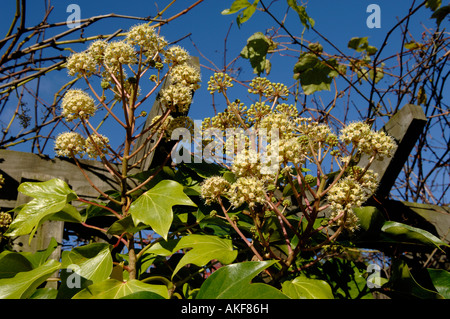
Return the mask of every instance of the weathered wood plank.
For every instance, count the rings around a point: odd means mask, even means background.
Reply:
[[[170,152],[172,147],[174,143],[166,142],[163,139],[157,149],[145,158],[140,165],[140,169],[143,171],[148,170],[151,166],[154,167],[151,162],[161,163],[166,156],[165,152]],[[150,111],[147,116],[145,124],[142,130],[143,131],[150,126],[154,117],[161,115],[165,112],[165,108],[160,102],[157,97]],[[153,137],[151,142],[147,143],[145,147],[134,157],[130,161],[131,164],[135,163],[143,158],[155,145],[158,140],[157,136]],[[135,149],[144,143],[148,139],[152,132],[149,131],[143,134],[138,138],[134,147]],[[190,66],[196,69],[200,72],[200,66],[198,57],[191,57],[191,60],[188,62]],[[169,76],[164,82],[160,88],[163,89],[170,85],[171,81]],[[178,115],[172,114],[173,118]]]
[[[382,200],[388,196],[397,178],[405,164],[417,140],[426,124],[427,120],[425,115],[421,107],[413,104],[407,104],[395,114],[391,118],[381,130],[394,138],[397,144],[397,148],[394,155],[390,158],[385,158],[382,160],[376,160],[372,163],[370,168],[379,174],[379,187],[374,196],[379,200]],[[363,167],[367,164],[369,160],[367,156],[362,156],[358,164],[359,166]]]
[[[51,158],[30,153],[13,151],[0,149],[0,173],[5,177],[5,186],[0,189],[0,207],[10,209],[15,207],[18,194],[17,188],[21,182],[24,172],[27,172],[38,175],[49,175],[67,181],[69,185],[78,195],[88,199],[97,198],[100,194],[88,184],[84,176],[73,160],[65,158]],[[120,190],[119,185],[102,163],[98,161],[79,159],[81,166],[91,181],[102,191],[111,190]],[[120,168],[116,164],[115,168]],[[136,174],[139,171],[135,170]]]
[[[389,219],[406,223],[409,225],[423,229],[435,235],[450,244],[450,208],[441,206],[403,201],[388,200],[385,201],[380,209],[385,210]]]

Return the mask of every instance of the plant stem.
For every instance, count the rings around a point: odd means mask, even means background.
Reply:
[[[134,244],[134,238],[132,234],[127,234],[128,243],[128,247],[129,265],[128,264],[129,270],[129,279],[132,280],[137,279],[137,277],[136,262],[137,262],[135,249]]]
[[[237,226],[235,222],[233,222],[229,216],[227,211],[223,205],[221,198],[219,196],[219,203],[225,216],[225,217],[229,223],[233,228],[239,235],[242,239],[252,251],[257,258],[261,261],[265,260],[263,258],[256,249],[252,243],[250,243],[243,233],[240,230]]]

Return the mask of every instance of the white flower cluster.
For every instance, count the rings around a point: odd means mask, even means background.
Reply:
[[[192,67],[187,64],[179,64],[174,66],[170,73],[171,80],[175,84],[179,84],[184,86],[189,87],[193,90],[196,90],[201,86],[198,84],[201,80],[200,73],[196,69]]]
[[[1,212],[0,210],[0,240],[2,237],[3,232],[7,230],[12,222],[12,218],[10,214],[7,212]]]
[[[266,78],[261,77],[257,77],[253,79],[249,85],[252,88],[248,89],[249,93],[255,94],[266,97],[270,99],[274,99],[276,97],[281,99],[286,100],[290,93],[286,85],[282,83],[275,83],[269,82],[271,81]]]
[[[272,92],[273,90],[272,83],[267,78],[261,77],[255,77],[251,82],[249,85],[252,88],[248,89],[248,93],[257,94],[268,97]]]
[[[151,126],[153,126],[152,130],[151,131],[152,133],[156,133],[163,134],[167,131],[170,124],[173,120],[173,117],[171,116],[170,115],[165,118],[163,122],[161,119],[161,115],[154,116],[151,122]]]
[[[382,159],[385,156],[390,157],[395,149],[396,148],[396,144],[393,138],[380,131],[376,132],[371,130],[370,126],[368,124],[361,122],[356,122],[350,124],[341,130],[340,140],[347,145],[351,143],[359,148],[362,152],[371,156],[375,155],[378,159]]]
[[[287,100],[290,93],[287,86],[285,84],[281,83],[272,83],[272,91],[270,95],[275,98],[275,97],[279,98],[283,100]]]
[[[290,94],[287,87],[278,83],[272,83],[264,78],[255,78],[251,83],[248,92],[260,96],[260,101],[254,103],[248,108],[238,100],[228,105],[227,109],[211,118],[206,118],[202,124],[203,129],[209,128],[221,130],[236,129],[253,130],[259,134],[265,132],[267,145],[263,151],[256,152],[252,150],[248,131],[244,134],[235,134],[231,139],[227,134],[224,144],[227,158],[233,159],[231,170],[237,181],[231,184],[229,191],[221,193],[230,200],[230,203],[236,208],[246,203],[249,208],[255,208],[260,204],[264,204],[266,191],[277,185],[279,179],[282,184],[287,182],[284,178],[293,178],[292,174],[302,174],[304,168],[325,174],[327,173],[323,166],[324,160],[337,161],[342,169],[347,169],[343,177],[328,190],[327,199],[332,209],[332,219],[336,219],[335,224],[344,226],[351,232],[357,228],[358,219],[351,209],[362,205],[375,191],[378,185],[377,174],[370,169],[350,166],[350,162],[358,152],[366,153],[377,158],[391,155],[395,147],[394,140],[383,132],[372,131],[369,125],[361,122],[352,123],[342,129],[339,135],[335,134],[329,126],[309,118],[298,117],[296,106],[283,103],[268,105],[267,102],[278,98],[282,99]],[[208,89],[211,93],[224,91],[232,85],[231,78],[224,73],[216,73],[208,83]],[[315,176],[307,174],[302,177],[311,187],[316,188],[325,186]],[[342,157],[341,148],[337,147],[340,142],[344,145],[353,145],[353,150],[350,156]],[[279,133],[273,137],[269,133],[274,129]],[[261,101],[264,96],[269,100]],[[263,162],[263,157],[267,162]]]
[[[355,231],[358,227],[358,220],[356,216],[352,211],[352,207],[360,207],[375,191],[378,185],[377,179],[378,175],[371,170],[367,170],[364,175],[362,175],[363,169],[357,166],[350,168],[350,174],[342,179],[329,190],[327,197],[333,212],[331,218],[336,218],[339,214],[344,213],[343,217],[338,219],[335,224],[338,225],[344,224],[345,228],[350,231]]]
[[[66,157],[70,157],[78,155],[82,156],[87,155],[91,158],[95,158],[98,156],[103,156],[107,153],[108,149],[109,139],[102,135],[99,136],[95,134],[90,135],[86,140],[81,134],[74,132],[66,132],[58,135],[56,139],[54,148],[57,156]]]
[[[232,79],[231,78],[228,74],[224,73],[216,73],[212,76],[211,76],[209,81],[208,82],[208,91],[212,94],[217,91],[220,93],[224,92],[229,87],[233,87]]]
[[[96,63],[94,59],[91,55],[86,52],[82,52],[78,53],[73,53],[68,59],[66,65],[67,70],[68,68],[68,73],[70,76],[74,76],[78,74],[81,76],[84,74],[89,75],[95,72],[96,68]]]
[[[308,153],[308,149],[305,145],[301,143],[298,137],[294,137],[287,139],[283,139],[279,141],[279,150],[278,161],[281,163],[287,163],[291,162],[295,164],[299,164],[304,162],[306,158],[306,154]]]
[[[250,208],[254,207],[258,204],[265,204],[265,196],[266,190],[264,184],[264,182],[256,177],[239,177],[236,182],[232,184],[230,190],[228,194],[230,202],[235,208],[239,207],[245,203],[247,203]]]
[[[69,122],[75,119],[82,118],[84,119],[94,115],[96,110],[95,102],[91,96],[85,92],[79,89],[73,89],[67,91],[63,98],[62,103],[62,114],[68,122]]]
[[[192,101],[193,92],[200,87],[199,83],[201,79],[199,71],[187,64],[189,63],[190,57],[187,51],[178,46],[173,46],[164,51],[165,62],[171,66],[170,73],[171,84],[166,88],[162,89],[160,93],[161,99],[161,103],[166,105],[166,106],[174,111],[183,113],[187,112]]]
[[[175,45],[170,47],[164,52],[164,58],[165,56],[164,62],[167,64],[175,66],[175,65],[184,64],[188,62],[190,58],[190,56],[188,52],[183,48],[179,46]]]
[[[137,61],[136,57],[136,53],[133,47],[129,43],[122,41],[113,41],[108,44],[105,49],[104,54],[104,63],[109,66],[112,70],[116,70],[120,64],[124,65],[133,64]]]
[[[92,134],[85,140],[85,153],[91,158],[96,158],[99,156],[104,156],[108,151],[109,140],[106,136],[102,135]]]
[[[295,127],[295,123],[292,121],[288,115],[284,113],[272,112],[266,116],[261,120],[260,127],[267,130],[268,133],[273,128],[278,129],[280,139],[286,139],[290,138],[294,136]]]
[[[243,150],[238,153],[234,159],[231,170],[237,177],[254,176],[261,176],[261,171],[260,154],[253,150]]]
[[[172,132],[176,129],[179,128],[183,128],[188,129],[192,137],[194,134],[194,121],[188,116],[179,116],[171,120],[166,131],[166,139],[171,139]]]
[[[176,111],[181,112],[187,112],[192,101],[192,89],[188,86],[180,84],[173,84],[164,89],[160,91],[161,97],[161,102],[166,105],[170,108]]]
[[[89,47],[87,51],[90,56],[91,56],[98,65],[102,65],[104,58],[104,53],[106,48],[108,44],[105,40],[97,40],[93,42],[92,42]]]
[[[250,84],[250,89],[248,89],[248,93],[257,94],[269,98],[271,101],[275,98],[280,98],[286,101],[289,95],[289,90],[285,84],[281,83],[274,83],[270,82],[267,78],[257,77],[252,80]]]
[[[173,131],[178,128],[185,128],[189,130],[192,136],[194,133],[194,122],[190,117],[186,116],[179,116],[175,118],[169,115],[163,122],[159,123],[161,115],[157,115],[151,120],[151,125],[155,125],[154,126],[151,131],[153,133],[163,134],[166,140],[171,140],[171,136]]]
[[[230,183],[222,177],[214,176],[207,179],[202,183],[201,188],[201,196],[205,201],[206,204],[209,205],[214,202],[218,201],[219,197],[228,192],[230,187]]]
[[[247,113],[249,122],[253,123],[255,126],[259,127],[262,119],[268,115],[271,111],[271,107],[263,102],[257,102],[253,104],[252,104],[248,110]]]
[[[152,27],[147,24],[141,24],[132,27],[129,31],[127,35],[126,40],[129,44],[139,46],[143,51],[146,56],[152,59],[156,57],[157,54],[162,52],[167,45],[167,41],[163,37],[158,35]]]
[[[57,156],[68,157],[74,156],[83,153],[85,149],[85,141],[84,137],[80,134],[75,132],[65,132],[67,133],[62,133],[57,136],[55,143],[55,148]]]

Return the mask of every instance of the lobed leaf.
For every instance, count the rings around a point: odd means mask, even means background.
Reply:
[[[271,41],[261,32],[257,32],[250,36],[247,41],[247,44],[242,50],[240,54],[243,58],[249,59],[255,74],[259,75],[263,72],[269,73],[267,68],[270,67],[267,63],[266,56],[271,45]]]
[[[302,276],[298,277],[291,281],[285,281],[282,285],[282,292],[286,295],[293,299],[334,299],[331,288],[325,281],[316,279],[307,278],[307,277]]]
[[[223,239],[217,236],[203,235],[194,235],[196,234],[183,237],[178,243],[173,250],[173,252],[182,249],[191,248],[182,258],[177,265],[173,273],[172,277],[184,266],[188,264],[194,264],[198,266],[203,266],[215,258],[223,264],[229,264],[233,262],[237,256],[238,252],[237,250],[233,250],[232,241],[228,239]]]
[[[441,245],[449,246],[445,242],[440,239],[432,234],[424,230],[404,224],[398,222],[390,221],[386,221],[381,229],[381,231],[389,237],[399,242],[407,243],[420,244],[438,247],[439,249]]]
[[[450,299],[450,272],[443,269],[427,269],[432,282],[434,286],[439,293],[441,295],[446,299]]]
[[[313,19],[309,17],[304,6],[299,6],[296,0],[287,0],[288,5],[297,12],[297,13],[299,17],[300,21],[305,28],[309,29],[310,27],[314,27],[315,23]]]
[[[289,298],[277,289],[266,284],[258,283],[251,284],[251,280],[262,271],[277,262],[275,261],[251,261],[236,264],[232,264],[221,268],[214,272],[202,285],[197,295],[196,299],[286,299]]]
[[[226,9],[221,12],[222,15],[226,15],[236,13],[241,10],[243,10],[241,14],[239,14],[236,20],[237,20],[238,26],[250,19],[256,10],[259,0],[254,0],[253,4],[246,0],[235,0],[229,9]]]
[[[443,296],[436,292],[425,288],[420,285],[411,274],[407,265],[404,261],[398,259],[394,259],[392,263],[391,270],[391,276],[389,280],[382,288],[388,288],[391,292],[403,295],[413,296],[414,297],[424,299],[443,299]]]
[[[118,299],[126,297],[133,299],[139,296],[144,296],[141,294],[137,295],[137,293],[144,293],[146,299],[153,297],[153,299],[168,299],[168,291],[166,286],[162,285],[155,285],[147,284],[137,280],[130,280],[125,282],[112,279],[108,279],[89,286],[76,294],[72,299]]]
[[[133,219],[134,225],[138,225],[142,223],[151,227],[157,233],[166,239],[173,220],[173,214],[172,207],[175,205],[184,205],[197,207],[197,205],[191,201],[189,197],[183,192],[183,186],[176,182],[171,180],[163,180],[150,190],[144,193],[135,201],[131,205],[129,211]]]
[[[72,265],[77,265],[79,268],[77,274],[85,279],[89,280],[94,283],[97,282],[102,281],[108,278],[112,271],[113,266],[112,262],[113,262],[110,250],[110,245],[105,243],[94,243],[83,246],[74,248],[70,251],[64,251],[62,255],[62,268],[66,268]]]
[[[78,211],[67,204],[71,201],[77,198],[76,193],[72,191],[66,183],[59,179],[53,179],[45,182],[29,182],[23,183],[18,187],[18,191],[27,196],[33,197],[33,200],[23,206],[11,224],[8,230],[4,235],[9,236],[17,236],[31,234],[30,242],[33,236],[32,236],[43,221],[51,218],[51,216],[64,210],[64,214],[59,215],[58,220],[64,220],[65,215],[71,222],[76,221],[81,221],[81,216]]]
[[[431,9],[433,11],[437,10],[441,5],[442,4],[442,0],[427,0],[425,4],[426,7]]]
[[[437,10],[433,13],[431,17],[432,19],[436,19],[436,23],[438,27],[439,27],[443,19],[444,20],[449,13],[450,15],[450,5],[448,5],[443,7],[442,7]]]
[[[44,264],[36,268],[29,271],[23,272],[18,272],[15,276],[8,278],[0,279],[0,299],[25,299],[31,296],[35,292],[36,288],[46,281],[54,272],[60,268],[60,263],[54,260],[49,260]]]
[[[310,95],[317,91],[330,90],[330,85],[333,78],[339,75],[339,73],[345,73],[345,67],[337,63],[336,59],[330,59],[326,61],[321,61],[314,53],[305,53],[300,56],[298,61],[294,67],[294,79],[299,79],[303,90],[306,95]]]

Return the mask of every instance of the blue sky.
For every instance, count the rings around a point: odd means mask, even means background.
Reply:
[[[191,11],[161,28],[161,33],[170,41],[175,41],[189,34],[189,38],[182,40],[179,44],[184,47],[193,55],[199,56],[199,53],[192,43],[210,60],[221,69],[224,63],[224,40],[232,23],[227,40],[227,48],[226,57],[228,62],[238,56],[249,36],[258,31],[264,32],[269,28],[277,24],[266,14],[258,12],[239,29],[235,21],[236,15],[221,15],[220,12],[231,5],[232,0],[206,0]],[[342,1],[328,0],[310,0],[307,5],[307,12],[315,21],[316,29],[346,54],[355,54],[346,47],[350,38],[368,36],[370,45],[380,48],[387,32],[397,23],[398,19],[406,15],[413,1],[361,0],[346,0]],[[54,9],[48,21],[51,23],[65,21],[70,13],[66,12],[68,4],[79,4],[82,18],[111,13],[138,16],[154,16],[157,12],[155,2],[160,10],[171,1],[165,0],[152,1],[134,0],[125,1],[97,0],[60,0],[52,2]],[[202,73],[203,84],[201,89],[196,92],[194,103],[191,107],[190,116],[196,120],[213,115],[210,96],[206,89],[211,72],[203,68]],[[272,72],[268,77],[271,81],[284,83],[288,85],[293,83],[292,70],[296,60],[295,56],[280,57],[275,55],[272,59]],[[119,28],[126,30],[138,22],[124,19],[105,19],[94,24],[86,30],[85,36],[114,33]],[[426,26],[434,27],[434,20],[430,20],[431,11],[424,8],[411,20],[409,32],[418,39]],[[45,77],[46,82],[42,84],[43,93],[51,97],[65,81],[70,80],[65,71],[53,73]],[[27,26],[32,26],[41,21],[43,12],[44,0],[27,1]],[[4,0],[0,16],[0,33],[5,34],[8,29],[15,7],[15,0]],[[381,29],[371,29],[367,27],[366,20],[369,15],[366,11],[367,6],[373,3],[381,7]],[[295,12],[290,9],[286,25],[295,35],[301,35],[303,28]],[[241,59],[235,64],[235,68],[242,67],[239,80],[249,80],[254,76],[247,60]],[[168,18],[197,1],[194,0],[178,0],[166,13],[164,18]],[[389,56],[400,49],[398,32],[394,32],[382,56]],[[284,16],[287,7],[285,0],[280,0],[273,3],[271,10],[280,21]],[[329,53],[337,53],[327,45],[312,31],[305,30],[304,38],[312,42],[320,41]],[[236,96],[231,92],[232,98],[239,98],[245,102],[245,92],[235,88]],[[360,102],[361,108],[367,108],[367,102],[354,95],[356,105]],[[72,46],[77,52],[86,49],[87,44]],[[321,92],[321,96],[325,100],[335,93]],[[201,64],[210,67],[214,67],[205,59],[200,57]],[[219,112],[226,106],[222,102],[216,100]],[[68,28],[64,26],[54,32],[62,32]],[[265,0],[266,6],[271,1]],[[2,119],[2,123],[7,119]]]

